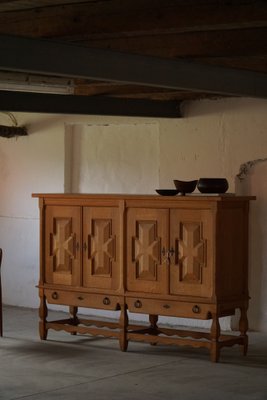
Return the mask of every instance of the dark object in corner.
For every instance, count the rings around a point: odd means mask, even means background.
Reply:
[[[27,130],[25,127],[9,126],[0,125],[0,135],[1,137],[10,138],[20,136],[27,136],[28,134]]]

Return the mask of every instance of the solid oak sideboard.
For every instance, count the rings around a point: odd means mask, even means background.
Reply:
[[[48,329],[63,330],[72,334],[87,334],[118,338],[123,351],[127,350],[128,341],[132,340],[158,344],[190,345],[209,349],[212,361],[218,362],[221,348],[225,346],[241,345],[245,356],[248,345],[248,325],[247,312],[249,299],[248,288],[248,221],[249,201],[255,197],[241,197],[233,195],[193,195],[168,197],[155,195],[71,194],[32,194],[39,198],[40,214],[40,279],[39,283],[40,309],[40,338],[46,340]],[[166,328],[158,323],[158,316],[167,316],[211,320],[211,329],[205,332],[191,330]],[[92,320],[78,317],[79,307],[118,311],[118,320],[114,323],[104,319]],[[235,315],[236,309],[240,309],[239,334],[221,334],[219,317]],[[69,306],[70,318],[49,321],[47,303]],[[128,312],[148,314],[148,324],[130,324]]]

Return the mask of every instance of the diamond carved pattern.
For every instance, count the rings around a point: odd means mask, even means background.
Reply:
[[[184,282],[195,283],[202,283],[202,270],[206,265],[206,241],[202,237],[202,227],[200,223],[190,222],[181,223],[180,228],[180,239],[178,244],[179,252],[180,274],[179,279]]]
[[[157,265],[160,264],[160,239],[157,238],[157,221],[138,221],[136,224],[136,236],[137,237],[133,238],[134,243],[134,261],[136,264],[136,279],[153,280],[157,280]]]
[[[112,220],[108,219],[93,219],[92,222],[92,233],[89,238],[91,245],[91,251],[89,257],[91,259],[92,267],[92,275],[111,277],[112,275],[112,264],[115,259],[116,247],[116,238],[112,234]]]
[[[72,224],[70,218],[54,218],[53,223],[53,231],[51,243],[53,260],[53,271],[60,273],[72,273],[72,260],[74,257],[74,250],[75,236],[72,232]]]

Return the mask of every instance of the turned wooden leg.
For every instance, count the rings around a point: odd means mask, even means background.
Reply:
[[[157,335],[158,329],[157,323],[158,321],[158,315],[150,314],[149,316],[150,326],[150,330],[152,335]],[[158,343],[149,343],[152,345],[156,345]]]
[[[150,314],[149,317],[150,324],[150,328],[153,329],[157,330],[158,315]]]
[[[47,338],[46,320],[47,316],[47,311],[46,298],[43,294],[40,298],[39,317],[40,317],[39,326],[39,331],[40,339],[42,340],[46,340]]]
[[[71,325],[77,326],[79,324],[79,320],[77,316],[78,308],[77,306],[69,306],[69,312],[71,320]],[[71,332],[71,335],[75,335],[78,333],[76,332]]]
[[[248,338],[247,334],[248,328],[248,324],[247,311],[248,307],[246,304],[245,306],[240,308],[240,316],[239,325],[240,335],[243,339],[243,354],[244,356],[247,354],[248,346]]]
[[[125,304],[121,304],[121,311],[119,323],[120,331],[119,341],[120,343],[120,347],[122,351],[126,351],[128,347],[127,332],[128,323],[128,319],[127,308]]]
[[[219,319],[217,315],[218,314],[213,314],[212,317],[211,336],[211,361],[216,362],[220,361],[219,360],[220,352],[219,342],[220,332],[220,326]]]

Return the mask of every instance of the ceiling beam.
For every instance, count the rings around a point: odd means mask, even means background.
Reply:
[[[201,64],[180,60],[167,59],[123,53],[106,50],[92,49],[75,45],[42,40],[8,36],[0,36],[0,70],[34,73],[46,75],[65,76],[75,78],[79,78],[135,84],[139,84],[147,86],[198,91],[226,95],[257,97],[267,98],[267,74]]]
[[[192,4],[178,4],[174,2],[143,1],[139,6],[135,0],[130,7],[129,1],[117,2],[113,0],[111,9],[109,2],[94,1],[60,5],[58,0],[46,7],[44,2],[35,2],[35,8],[16,11],[16,2],[9,7],[12,12],[5,12],[0,14],[0,32],[7,34],[46,37],[68,37],[82,34],[91,38],[104,38],[108,36],[120,37],[154,35],[170,33],[193,32],[198,32],[210,30],[220,30],[267,27],[267,5],[263,2],[257,5],[240,3],[236,4],[195,4],[192,11]],[[23,8],[27,2],[22,2],[19,7]],[[0,9],[5,10],[3,5]]]
[[[32,9],[33,7],[32,1],[10,0],[0,0],[0,11],[10,11],[15,12],[13,11]],[[47,0],[37,0],[39,1],[34,3],[34,8],[38,8],[47,7],[51,6],[51,1]],[[55,0],[57,1],[53,1],[53,4],[61,5],[65,5],[69,3],[73,4],[74,3],[79,3],[82,1],[80,0]],[[83,2],[87,2],[89,3],[94,0],[82,0]]]
[[[201,63],[206,63],[215,65],[219,65],[225,67],[229,67],[239,69],[243,69],[256,71],[266,73],[267,71],[267,54],[260,56],[246,56],[246,55],[239,57],[209,57],[205,57],[201,58],[201,57],[194,58],[195,61]]]
[[[95,96],[91,97],[71,95],[61,95],[53,94],[0,91],[0,111],[19,112],[25,112],[57,114],[101,115],[114,116],[148,117],[165,118],[176,118],[181,117],[180,108],[180,103],[176,101],[158,101],[138,99],[121,99],[104,96]]]
[[[78,45],[94,48],[107,49],[145,55],[159,56],[168,58],[185,57],[192,59],[198,57],[232,57],[245,56],[248,58],[252,56],[261,56],[266,54],[267,44],[267,27],[254,29],[226,30],[222,32],[221,30],[177,33],[170,32],[165,35],[157,34],[153,34],[142,36],[136,36],[126,37],[122,35],[117,37],[109,37],[97,39],[84,35],[76,36],[72,36],[71,40]]]

